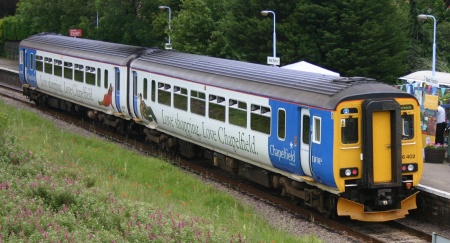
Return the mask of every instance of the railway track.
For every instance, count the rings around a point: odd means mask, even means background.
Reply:
[[[122,136],[100,126],[96,126],[92,121],[77,118],[49,109],[37,106],[25,99],[21,94],[21,88],[10,85],[1,84],[0,79],[0,95],[5,98],[12,99],[25,104],[31,108],[38,109],[47,114],[83,128],[104,137],[126,145],[153,156],[164,156],[174,164],[187,170],[207,178],[224,184],[234,189],[252,196],[289,212],[298,217],[317,223],[347,236],[356,242],[431,242],[432,236],[419,230],[402,225],[395,221],[386,223],[369,223],[338,219],[339,220],[333,220],[294,204],[290,199],[281,198],[268,191],[267,189],[256,186],[252,183],[235,177],[231,177],[224,172],[213,167],[205,166],[206,163],[202,163],[198,161],[185,160],[171,153],[164,152],[153,146],[139,141],[139,139]]]

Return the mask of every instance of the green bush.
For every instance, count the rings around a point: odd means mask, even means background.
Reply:
[[[9,17],[5,17],[3,20],[3,35],[4,41],[8,40],[9,41],[19,41],[26,38],[31,35],[31,30],[30,25],[26,23],[18,17],[16,16],[11,16]]]

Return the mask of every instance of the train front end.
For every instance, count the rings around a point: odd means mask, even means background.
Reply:
[[[348,100],[340,102],[334,114],[335,147],[334,160],[334,175],[338,188],[342,193],[337,204],[337,213],[341,216],[348,216],[356,220],[377,222],[393,220],[405,217],[409,210],[416,209],[417,186],[421,177],[423,168],[422,143],[420,124],[420,106],[415,98],[388,96],[379,98],[375,96],[357,100]]]

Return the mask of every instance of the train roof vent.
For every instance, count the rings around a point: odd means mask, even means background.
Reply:
[[[354,82],[371,81],[375,81],[375,79],[363,77],[343,77],[341,78],[333,79],[333,82],[342,83],[350,83]]]

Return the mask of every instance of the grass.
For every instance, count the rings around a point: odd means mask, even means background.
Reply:
[[[0,100],[0,183],[0,201],[4,206],[0,207],[0,242],[52,241],[85,242],[141,242],[151,240],[157,242],[321,242],[318,238],[312,235],[299,238],[272,227],[250,207],[243,205],[224,193],[166,162],[125,149],[118,145],[99,139],[66,132],[54,126],[52,122],[46,120],[33,113],[7,106]],[[2,134],[7,130],[8,134]]]

